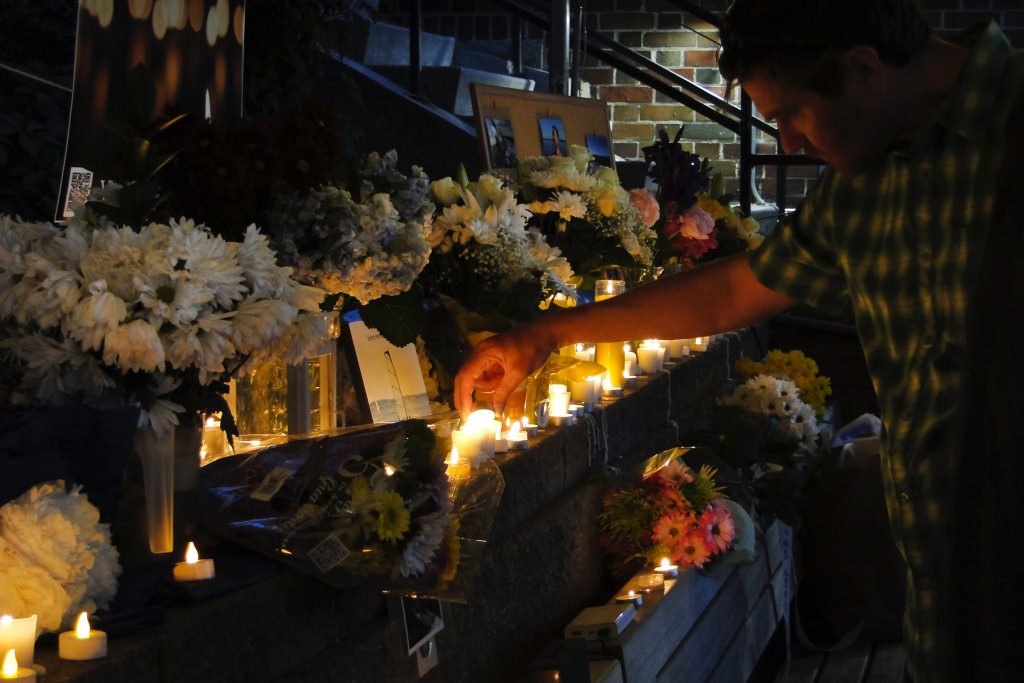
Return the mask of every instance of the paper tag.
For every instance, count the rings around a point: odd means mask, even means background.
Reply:
[[[283,467],[276,467],[268,473],[257,489],[250,494],[250,498],[260,501],[266,502],[272,499],[290,477],[294,474],[294,470]]]
[[[84,204],[88,199],[92,188],[94,175],[91,170],[81,167],[73,166],[70,171],[66,195],[62,215],[64,220],[69,220],[74,217],[72,206],[73,203],[80,203]]]
[[[309,557],[321,572],[327,573],[342,562],[351,554],[349,550],[339,538],[339,532],[335,532],[325,537],[322,541],[312,548],[309,553]]]

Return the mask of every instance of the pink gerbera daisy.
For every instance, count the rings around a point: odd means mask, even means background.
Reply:
[[[694,478],[689,468],[678,460],[673,460],[665,466],[659,471],[659,475],[664,482],[670,485],[677,487],[693,482]]]
[[[733,516],[730,509],[724,504],[713,504],[710,511],[711,521],[706,528],[706,543],[713,553],[718,553],[727,549],[734,540],[736,532]]]
[[[701,568],[711,555],[702,535],[694,534],[687,536],[682,542],[679,560],[686,564]]]

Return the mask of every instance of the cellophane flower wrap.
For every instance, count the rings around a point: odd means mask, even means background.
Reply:
[[[431,250],[427,240],[434,206],[428,197],[429,179],[420,167],[413,165],[408,176],[399,171],[396,151],[392,150],[385,154],[371,153],[363,167],[361,184],[354,192],[331,184],[285,195],[277,201],[271,215],[269,230],[283,262],[294,267],[296,279],[320,288],[331,294],[352,297],[362,304],[409,290],[428,262]]]
[[[468,479],[449,481],[444,460],[447,450],[423,421],[411,420],[400,423],[362,428],[315,439],[291,442],[243,456],[230,456],[202,468],[206,501],[204,519],[212,532],[272,556],[340,588],[364,583],[376,588],[464,602],[471,577],[478,566],[504,484],[499,470],[490,462]]]
[[[752,523],[744,511],[725,497],[715,480],[716,471],[705,464],[695,471],[681,460],[688,449],[675,447],[650,458],[638,483],[611,491],[604,496],[600,516],[602,545],[612,560],[612,574],[626,576],[644,565],[655,565],[664,557],[685,569],[689,567],[703,568],[711,560],[729,551],[740,533],[752,533],[752,529],[739,529]]]
[[[535,157],[521,160],[518,170],[518,189],[523,201],[527,202],[532,216],[528,224],[539,230],[551,245],[558,247],[577,273],[585,278],[592,278],[603,270],[613,267],[647,267],[653,264],[656,233],[651,228],[658,215],[640,196],[633,195],[623,188],[615,171],[608,167],[593,164],[594,157],[583,147],[572,145],[570,156]]]
[[[575,296],[570,283],[574,278],[573,268],[557,247],[551,245],[543,233],[530,225],[531,211],[503,179],[485,173],[472,183],[464,175],[457,179],[447,177],[430,183],[430,195],[437,208],[429,239],[432,249],[429,267],[424,276],[428,289],[456,301],[462,309],[482,315],[497,313],[515,321],[527,319],[536,313],[539,303],[557,292]]]
[[[117,550],[111,544],[109,525],[99,522],[99,512],[77,488],[66,490],[63,480],[36,485],[19,497],[0,506],[0,614],[23,616],[37,615],[40,630],[55,632],[70,625],[81,611],[92,613],[107,606],[117,593],[117,579],[121,572]]]
[[[324,292],[293,281],[290,268],[277,266],[275,254],[255,225],[248,228],[241,242],[228,242],[188,218],[144,225],[139,231],[115,225],[83,208],[66,228],[44,223],[27,223],[0,215],[0,348],[19,379],[17,390],[25,403],[59,405],[80,402],[99,407],[129,404],[141,406],[140,423],[162,433],[178,423],[181,412],[222,408],[210,399],[226,391],[225,381],[231,374],[275,356],[295,363],[307,356],[327,334],[327,320],[316,314]]]

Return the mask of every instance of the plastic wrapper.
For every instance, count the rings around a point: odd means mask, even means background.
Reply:
[[[341,588],[361,586],[465,603],[472,578],[478,569],[505,482],[494,463],[487,463],[463,477],[450,480],[445,462],[448,442],[422,421],[411,420],[390,425],[377,425],[311,439],[294,441],[213,462],[202,469],[204,489],[204,522],[212,533],[276,558],[304,572]]]

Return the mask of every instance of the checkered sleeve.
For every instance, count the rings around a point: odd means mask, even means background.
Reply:
[[[756,277],[764,286],[792,297],[801,302],[833,314],[840,314],[849,299],[846,278],[838,265],[836,253],[829,240],[830,230],[818,218],[823,212],[815,206],[817,192],[811,191],[797,212],[781,221],[750,258],[751,267]]]

